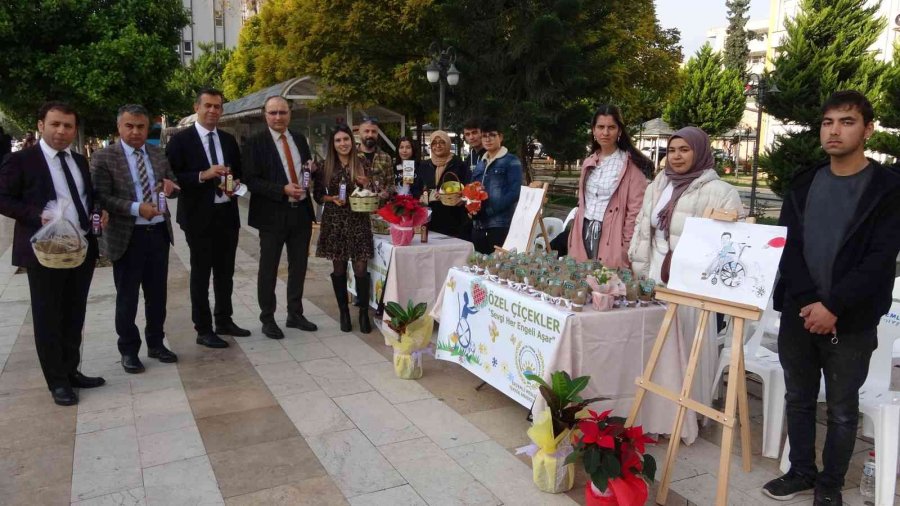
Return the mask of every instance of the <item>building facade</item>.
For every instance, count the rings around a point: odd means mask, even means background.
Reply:
[[[182,29],[182,39],[178,50],[182,63],[186,65],[191,62],[202,54],[201,44],[209,44],[212,51],[217,51],[237,47],[239,33],[244,21],[245,1],[239,0],[183,0],[184,7],[190,14],[190,23]]]

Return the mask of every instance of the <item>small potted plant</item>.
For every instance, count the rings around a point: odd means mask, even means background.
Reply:
[[[386,338],[394,350],[394,367],[396,375],[402,379],[417,379],[423,376],[422,357],[429,347],[433,328],[433,321],[431,316],[426,315],[427,303],[414,304],[410,299],[406,308],[395,302],[388,302],[385,306],[385,311],[390,318],[387,325],[396,337],[389,332],[384,332]]]
[[[648,306],[651,300],[654,292],[656,283],[653,279],[647,278],[642,277],[639,282],[640,292],[640,296],[641,306]]]
[[[429,209],[412,196],[397,194],[377,211],[378,215],[390,224],[390,231],[392,243],[396,246],[404,246],[410,244],[415,234],[415,229],[429,221]]]
[[[582,399],[579,394],[588,384],[590,377],[584,376],[572,379],[566,371],[558,371],[551,374],[550,385],[540,377],[530,373],[525,374],[526,378],[539,384],[539,391],[547,403],[547,408],[537,415],[532,426],[527,433],[533,444],[519,450],[532,456],[533,481],[540,490],[551,493],[560,493],[571,489],[574,484],[574,465],[566,462],[566,458],[573,449],[571,441],[571,432],[578,420],[577,415],[589,404],[603,399],[598,398]]]
[[[580,433],[575,444],[574,451],[566,459],[566,464],[580,461],[590,479],[585,489],[586,502],[587,506],[639,506],[645,504],[648,496],[648,484],[654,480],[656,471],[656,462],[652,455],[645,454],[645,444],[656,442],[644,435],[641,426],[625,428],[625,418],[609,416],[611,411],[599,413],[589,410],[590,417],[580,420],[577,425]]]

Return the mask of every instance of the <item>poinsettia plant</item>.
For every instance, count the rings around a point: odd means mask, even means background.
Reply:
[[[475,181],[465,186],[462,192],[463,199],[466,203],[465,207],[468,213],[474,215],[480,211],[482,201],[487,200],[489,196],[485,190],[481,182]]]
[[[427,207],[421,204],[418,199],[410,195],[401,195],[397,194],[376,212],[380,216],[386,221],[392,224],[413,227],[417,227],[427,222],[429,216]]]
[[[590,377],[584,376],[572,379],[566,371],[556,371],[551,374],[551,385],[542,378],[531,373],[525,373],[526,378],[539,384],[539,389],[542,396],[546,401],[551,414],[553,425],[554,436],[558,436],[567,429],[573,428],[578,421],[577,416],[585,407],[593,402],[605,400],[601,398],[582,399],[579,394],[588,384]]]
[[[645,444],[657,442],[644,435],[641,426],[625,427],[625,418],[610,416],[611,410],[600,413],[590,410],[590,417],[579,421],[577,425],[580,433],[576,443],[574,452],[567,457],[566,464],[580,460],[595,487],[604,493],[609,485],[622,500],[625,490],[646,490],[647,483],[655,480],[656,462],[652,455],[645,454]]]

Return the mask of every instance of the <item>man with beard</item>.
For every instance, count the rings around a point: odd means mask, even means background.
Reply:
[[[358,147],[358,151],[361,157],[364,158],[367,169],[371,172],[371,178],[374,184],[378,184],[381,187],[377,190],[386,190],[392,186],[393,178],[393,164],[391,156],[381,150],[378,145],[378,139],[380,132],[377,119],[370,117],[365,117],[360,125],[358,130],[361,141]]]

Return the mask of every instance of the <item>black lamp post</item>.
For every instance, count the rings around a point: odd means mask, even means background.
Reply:
[[[758,179],[758,161],[761,136],[762,110],[762,103],[767,95],[781,92],[775,84],[770,84],[766,78],[758,74],[750,74],[749,79],[745,86],[744,96],[752,96],[755,98],[757,110],[757,118],[756,135],[752,168],[751,194],[750,197],[750,214],[755,216],[757,213],[756,202]]]
[[[428,81],[433,84],[439,82],[439,121],[438,128],[443,130],[443,121],[446,85],[453,86],[457,85],[459,81],[460,73],[455,66],[456,53],[453,47],[448,47],[442,51],[437,43],[433,43],[430,48],[432,56],[432,60],[426,68],[426,76]]]

